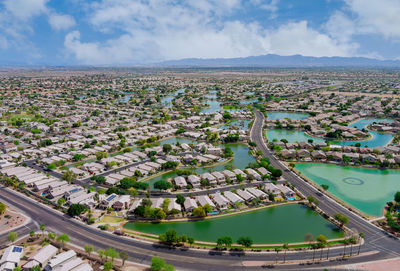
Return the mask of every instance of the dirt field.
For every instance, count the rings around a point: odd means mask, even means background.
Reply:
[[[6,232],[23,224],[24,224],[27,218],[15,210],[8,206],[7,205],[7,210],[5,214],[4,215],[0,217],[0,233],[5,232]]]

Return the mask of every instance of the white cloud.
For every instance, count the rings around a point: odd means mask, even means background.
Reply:
[[[73,17],[69,15],[65,15],[54,13],[53,13],[49,15],[49,23],[53,29],[58,30],[65,30],[70,28],[76,25],[76,23]]]
[[[355,21],[357,25],[357,32],[363,34],[365,33],[380,34],[387,38],[396,38],[400,37],[400,0],[378,0],[380,1],[372,0],[345,0],[346,3],[350,11],[352,11],[356,16]]]
[[[356,27],[355,22],[342,12],[341,11],[337,11],[332,15],[331,16],[328,21],[324,26],[324,27],[330,35],[330,36],[343,42],[346,42],[350,40],[355,33],[356,31]]]
[[[7,10],[13,14],[13,15],[19,19],[25,20],[38,15],[46,11],[46,3],[50,0],[5,0],[4,3],[3,3]]]
[[[70,32],[65,39],[65,46],[81,63],[102,65],[121,64],[129,65],[129,64],[195,57],[201,58],[236,57],[242,57],[272,53],[284,55],[299,54],[314,56],[347,56],[352,54],[358,45],[338,41],[309,27],[306,21],[286,24],[276,29],[266,29],[255,23],[245,23],[238,21],[219,20],[217,15],[210,17],[210,12],[206,6],[206,2],[201,2],[202,8],[195,9],[180,5],[169,4],[168,1],[163,1],[161,5],[156,5],[150,0],[148,5],[141,2],[133,1],[125,1],[123,6],[116,2],[104,1],[102,5],[96,5],[92,18],[92,23],[96,28],[112,32],[113,30],[124,31],[123,35],[109,40],[90,42],[82,41],[79,32]]]

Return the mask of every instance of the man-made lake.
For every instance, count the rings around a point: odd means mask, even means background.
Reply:
[[[309,117],[309,115],[307,114],[300,113],[282,112],[268,112],[267,115],[267,117],[269,120],[284,119],[286,118],[294,120],[299,119],[305,119]]]
[[[176,91],[161,99],[161,103],[167,106],[168,107],[172,107],[172,102],[173,100],[177,95],[185,92],[185,89],[180,89]]]
[[[310,179],[318,185],[327,184],[329,187],[328,191],[342,200],[353,206],[362,212],[368,215],[377,217],[382,216],[384,207],[387,201],[392,201],[396,192],[400,190],[400,170],[385,170],[373,169],[350,167],[346,167],[337,165],[316,163],[298,163],[295,168],[305,176]]]
[[[246,145],[242,144],[221,144],[217,146],[223,147],[230,147],[234,154],[234,160],[211,167],[191,168],[189,169],[199,174],[212,171],[223,171],[227,166],[231,166],[234,168],[244,169],[249,163],[256,161],[254,157],[248,153],[250,149]],[[196,143],[196,141],[188,139],[176,137],[160,141],[160,145],[167,144],[176,144],[177,142],[190,144],[191,143]],[[158,176],[154,178],[147,181],[152,189],[154,183],[160,180],[168,180],[169,178],[173,178],[177,176],[174,172],[170,172]]]
[[[303,242],[307,233],[312,233],[315,239],[320,234],[325,235],[328,239],[340,237],[342,233],[337,227],[307,207],[294,204],[258,210],[252,212],[207,220],[183,222],[161,223],[128,223],[123,227],[133,230],[153,234],[159,234],[164,233],[169,229],[175,229],[179,235],[185,234],[200,241],[216,242],[219,237],[224,236],[231,236],[234,242],[241,236],[248,236],[252,238],[255,244],[275,244],[289,242]]]
[[[238,126],[239,130],[247,131],[251,120],[233,120],[235,121],[231,121],[228,123],[217,128],[224,129],[230,129]]]
[[[312,139],[314,143],[317,142],[324,142],[325,140],[318,138],[306,135],[303,131],[285,130],[267,130],[267,137],[270,142],[274,139],[280,140],[282,139],[286,139],[290,142],[298,142],[307,141],[308,139]],[[392,135],[375,132],[369,130],[369,132],[372,136],[372,138],[367,140],[359,141],[329,141],[330,144],[338,145],[343,146],[352,146],[357,143],[361,143],[361,147],[368,147],[373,148],[387,145],[391,141],[393,137]],[[386,119],[362,119],[351,124],[348,126],[355,127],[361,129],[375,122],[383,121],[392,122],[392,120]]]

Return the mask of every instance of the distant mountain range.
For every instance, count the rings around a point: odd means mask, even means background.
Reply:
[[[374,68],[378,67],[387,68],[400,68],[400,60],[382,60],[360,57],[312,57],[299,55],[283,56],[271,54],[266,54],[268,55],[255,56],[240,58],[220,58],[210,59],[192,58],[166,61],[156,64],[156,66],[171,67],[252,67],[367,67]]]

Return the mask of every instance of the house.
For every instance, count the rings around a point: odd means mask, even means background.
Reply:
[[[281,191],[277,186],[272,183],[265,183],[264,186],[264,191],[268,194],[272,193],[272,194],[276,195],[274,196],[280,195]]]
[[[245,190],[238,189],[236,192],[237,194],[247,202],[253,201],[252,200],[256,197],[247,191]]]
[[[60,253],[52,258],[43,270],[44,271],[52,271],[56,269],[56,268],[60,266],[64,263],[72,259],[76,258],[76,252],[72,250],[68,250],[68,251]]]
[[[187,183],[184,177],[180,176],[178,176],[174,178],[174,182],[177,187],[181,188],[185,188],[187,185]]]
[[[224,196],[219,193],[216,193],[212,195],[213,200],[216,204],[219,209],[225,209],[227,208],[229,204],[229,200],[224,197]]]
[[[233,182],[235,182],[237,179],[236,174],[233,172],[229,170],[225,170],[221,173],[225,175],[224,176]]]
[[[271,172],[270,172],[266,169],[263,167],[258,168],[257,170],[260,174],[262,176],[271,175]]]
[[[296,151],[294,150],[287,150],[285,149],[281,151],[281,156],[285,158],[295,158],[296,156]]]
[[[217,183],[217,181],[216,176],[215,178],[212,174],[208,173],[204,173],[200,175],[201,179],[204,179],[208,181],[210,185],[216,185]]]
[[[256,197],[260,199],[265,199],[268,195],[262,191],[258,189],[252,187],[248,188],[247,188],[244,190],[250,193]]]
[[[302,158],[307,158],[311,157],[311,155],[309,151],[304,149],[301,149],[296,151],[297,157]]]
[[[29,258],[27,263],[22,266],[24,271],[25,270],[29,270],[34,267],[39,265],[42,269],[47,264],[49,260],[57,254],[58,250],[57,248],[50,244],[48,244],[40,249],[37,253]]]
[[[195,200],[191,198],[186,198],[184,204],[184,205],[186,212],[190,212],[194,210],[193,209],[197,208],[198,206]]]
[[[289,197],[294,197],[296,193],[291,189],[287,186],[280,184],[276,185],[276,187],[281,191],[284,196]]]
[[[220,184],[225,184],[226,182],[224,174],[223,174],[219,172],[212,172],[211,174],[215,177],[219,185]]]
[[[234,169],[233,172],[237,175],[241,175],[243,179],[247,178],[247,175],[240,169]]]
[[[118,199],[118,200],[113,203],[112,208],[115,210],[119,210],[119,211],[124,209],[128,209],[131,201],[130,195],[121,195]]]
[[[113,193],[114,194],[112,194],[108,196],[100,202],[99,207],[99,208],[106,209],[112,206],[118,199],[118,195],[117,195]]]
[[[247,171],[247,175],[252,179],[257,179],[255,180],[261,181],[262,179],[261,175],[251,168],[247,168],[246,171]]]
[[[367,162],[368,163],[375,163],[376,161],[376,157],[374,155],[370,154],[361,154],[361,156],[362,160]]]
[[[13,271],[15,267],[17,267],[23,254],[23,248],[21,247],[12,245],[6,248],[0,260],[0,270],[3,271]]]
[[[193,188],[197,188],[200,187],[200,183],[201,181],[200,177],[199,177],[195,175],[189,175],[187,178],[187,182],[191,184]]]
[[[198,202],[200,206],[204,206],[204,205],[208,204],[213,208],[211,209],[215,209],[216,207],[215,205],[207,195],[200,195],[202,196],[197,196],[197,202]]]
[[[313,150],[315,151],[311,152],[311,156],[315,159],[326,159],[326,156],[324,152],[320,150]]]
[[[224,195],[231,203],[242,203],[245,201],[242,198],[230,191],[226,191],[225,190]]]

